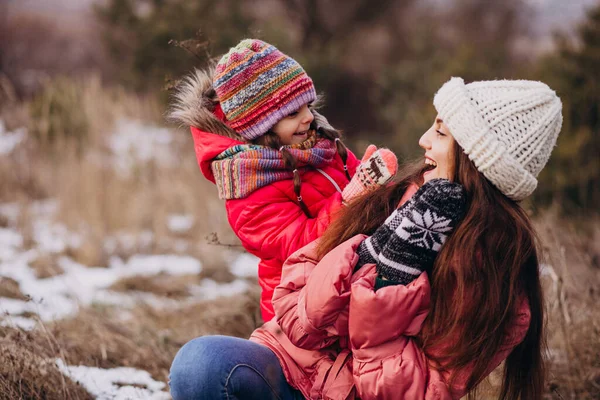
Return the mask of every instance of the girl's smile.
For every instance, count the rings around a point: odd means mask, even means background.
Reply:
[[[304,130],[304,131],[294,133],[293,136],[294,136],[302,140],[306,140],[306,139],[308,135],[308,130]]]

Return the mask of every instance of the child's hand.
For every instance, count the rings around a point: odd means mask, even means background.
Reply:
[[[389,182],[396,173],[398,164],[396,156],[388,149],[383,148],[379,149],[374,145],[369,145],[354,176],[342,192],[342,198],[346,203],[363,193],[374,189]]]

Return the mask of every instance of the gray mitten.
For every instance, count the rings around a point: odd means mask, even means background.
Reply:
[[[423,271],[430,271],[436,256],[447,237],[462,218],[465,211],[465,193],[462,185],[443,179],[435,179],[426,183],[400,208],[396,210],[372,236],[364,240],[357,250],[359,257],[358,267],[368,263],[376,263],[379,280],[377,286],[384,286],[388,284],[408,284],[418,277]]]

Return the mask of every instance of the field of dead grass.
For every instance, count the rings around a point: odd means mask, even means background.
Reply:
[[[44,320],[33,309],[14,316],[36,320],[34,329],[26,330],[7,323],[0,326],[0,399],[84,399],[93,398],[83,387],[61,373],[52,359],[61,358],[67,365],[83,365],[103,368],[132,367],[149,372],[153,379],[167,383],[170,363],[179,347],[197,335],[222,334],[246,337],[261,323],[258,308],[258,289],[255,279],[247,279],[248,289],[234,296],[191,302],[203,280],[208,279],[216,285],[231,283],[236,278],[229,267],[232,251],[238,250],[238,241],[229,229],[222,204],[216,197],[216,189],[203,179],[196,164],[191,139],[184,130],[169,129],[171,136],[161,129],[163,110],[153,99],[127,93],[118,88],[103,88],[98,79],[93,78],[72,83],[79,94],[77,112],[83,113],[87,128],[84,152],[69,138],[34,138],[31,134],[11,152],[0,155],[0,205],[18,208],[19,213],[0,213],[0,229],[12,229],[21,239],[14,248],[36,253],[26,262],[37,278],[43,280],[63,276],[70,267],[65,258],[86,267],[110,268],[116,257],[126,262],[137,254],[173,254],[192,257],[202,262],[201,273],[173,275],[166,273],[124,276],[107,287],[110,292],[150,294],[155,300],[176,302],[177,306],[157,307],[151,302],[140,301],[129,307],[94,302],[83,304],[76,314],[52,321]],[[548,209],[537,214],[535,221],[544,249],[544,282],[547,296],[550,370],[547,391],[547,399],[600,399],[600,270],[600,220],[597,216],[584,220],[567,219]],[[38,202],[50,198],[57,206],[50,219],[65,228],[52,231],[49,236],[63,239],[64,246],[43,245],[39,236]],[[31,121],[29,104],[13,104],[0,110],[0,118],[6,125],[6,130],[48,126],[48,121]],[[16,279],[0,274],[0,306],[4,299],[27,301],[30,293],[24,293]],[[114,139],[114,132],[129,133],[138,130],[137,136]],[[71,241],[64,239],[73,233],[77,236]],[[52,118],[51,114],[41,114],[38,118]],[[163,158],[156,156],[168,148]]]

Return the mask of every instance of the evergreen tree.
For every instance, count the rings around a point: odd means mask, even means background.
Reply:
[[[597,210],[600,203],[600,74],[600,5],[589,11],[586,19],[579,28],[575,42],[563,36],[558,38],[557,51],[543,61],[541,79],[548,82],[558,93],[563,102],[563,127],[558,140],[558,146],[555,150],[547,167],[539,177],[544,183],[537,197],[543,200],[552,199],[561,203],[566,211],[572,211],[580,207],[584,210]]]

